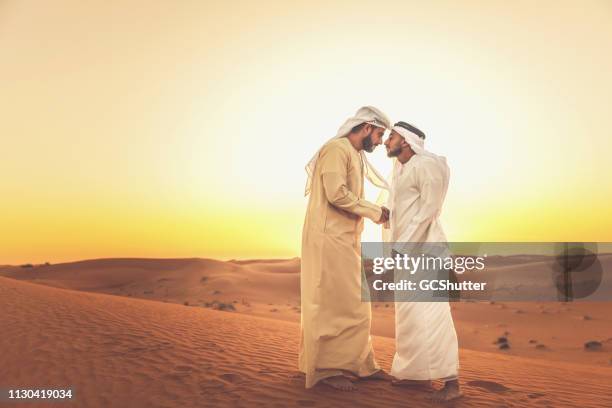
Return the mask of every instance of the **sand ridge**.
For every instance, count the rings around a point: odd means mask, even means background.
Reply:
[[[241,314],[265,317],[299,323],[300,317],[299,276],[300,258],[282,259],[221,261],[201,258],[170,259],[116,258],[88,260],[27,268],[12,266],[0,267],[0,275],[57,287],[208,308],[225,308]],[[451,305],[461,348],[473,350],[553,361],[572,362],[603,367],[612,367],[612,303],[576,302],[567,304],[556,302],[462,302]],[[392,303],[373,303],[372,334],[394,338],[394,309]],[[525,274],[528,268],[523,265],[541,264],[543,260],[537,257],[519,257],[523,263],[515,265],[516,273]],[[589,341],[599,341],[604,346],[597,352],[585,352],[584,344]],[[507,257],[492,258],[491,266],[507,268]],[[509,340],[509,348],[500,350],[494,342],[502,336]],[[612,257],[604,256],[602,262],[610,263]]]
[[[295,375],[299,327],[291,322],[166,303],[54,288],[0,277],[0,327],[4,328],[0,343],[0,382],[3,386],[74,387],[76,400],[63,406],[96,407],[106,406],[135,407],[237,406],[405,406],[430,407],[423,394],[377,382],[359,383],[359,391],[353,394],[336,393],[319,386],[305,391],[302,379]],[[612,405],[612,369],[461,350],[462,376],[466,397],[452,406],[569,406],[602,407]],[[373,337],[377,358],[384,368],[389,368],[394,347],[392,338]]]

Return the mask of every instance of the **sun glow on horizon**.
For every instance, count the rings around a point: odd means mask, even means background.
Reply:
[[[612,9],[606,2],[472,3],[460,6],[452,2],[376,2],[377,14],[372,7],[280,2],[254,3],[129,1],[119,4],[63,0],[47,4],[25,0],[0,4],[0,80],[2,88],[0,134],[3,158],[0,163],[2,200],[0,215],[0,264],[36,263],[119,256],[249,258],[299,256],[304,207],[305,164],[316,151],[360,105],[376,105],[394,120],[413,122],[427,133],[426,148],[447,157],[451,168],[451,182],[442,217],[450,241],[612,241],[612,185],[604,175],[612,173],[612,125],[608,119],[612,86]],[[391,169],[381,146],[370,157],[384,175]],[[378,228],[368,222],[363,240],[378,240]],[[374,200],[378,191],[367,185],[367,197]]]

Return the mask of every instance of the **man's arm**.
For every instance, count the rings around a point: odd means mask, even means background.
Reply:
[[[383,215],[383,210],[379,206],[358,197],[348,189],[347,182],[348,154],[338,146],[332,145],[328,145],[323,148],[319,157],[317,165],[321,167],[322,182],[326,197],[333,206],[360,216],[369,218],[377,223],[380,222]]]
[[[410,222],[406,228],[400,235],[393,249],[401,254],[406,249],[402,243],[420,241],[440,209],[444,195],[445,182],[443,173],[434,164],[428,163],[424,163],[416,169],[416,173],[417,182],[420,193],[419,204],[420,202],[420,209]]]

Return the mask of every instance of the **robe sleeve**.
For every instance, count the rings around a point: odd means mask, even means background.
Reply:
[[[424,241],[427,230],[438,213],[443,201],[445,192],[445,185],[444,174],[439,170],[435,164],[425,162],[416,168],[416,180],[420,195],[419,199],[420,209],[410,222],[404,231],[401,233],[393,247],[394,250],[402,254],[407,250],[405,243],[414,242],[420,242]]]
[[[335,145],[328,145],[322,149],[317,164],[321,166],[321,174],[324,191],[327,199],[331,205],[338,208],[360,216],[369,218],[375,222],[379,222],[382,212],[381,207],[365,200],[354,194],[347,186],[348,168],[350,158],[348,153],[339,146]]]

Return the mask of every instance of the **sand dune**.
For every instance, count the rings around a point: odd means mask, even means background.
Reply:
[[[299,327],[294,323],[194,307],[54,288],[0,277],[0,326],[3,332],[0,338],[0,384],[5,387],[74,387],[75,401],[61,406],[95,407],[110,406],[129,407],[250,406],[404,406],[419,407],[430,406],[422,393],[390,386],[386,383],[358,383],[359,389],[355,394],[338,394],[319,386],[305,391],[302,379],[295,376]],[[461,350],[462,371],[465,397],[453,406],[568,406],[601,407],[612,405],[612,370],[608,368],[538,360]],[[375,349],[380,363],[388,370],[394,348],[392,338],[374,337]]]
[[[91,260],[30,268],[10,267],[0,268],[1,275],[59,287],[183,304],[214,307],[225,305],[240,313],[299,322],[299,259],[283,260],[257,260],[224,262],[208,259],[147,259],[125,258]],[[559,303],[463,303],[452,305],[461,346],[468,349],[557,361],[568,361],[609,367],[612,356],[612,344],[604,342],[604,348],[599,353],[585,353],[584,343],[591,340],[603,341],[612,338],[611,303],[575,303],[567,305]],[[393,304],[374,304],[373,334],[394,337]],[[510,339],[511,349],[501,350],[492,342],[502,335]],[[527,257],[523,262],[532,263]]]
[[[293,258],[291,259],[273,259],[251,260],[231,260],[230,263],[248,266],[254,270],[262,270],[267,272],[282,273],[299,273],[300,267],[300,258]]]
[[[299,288],[299,259],[273,260],[220,261],[209,259],[150,259],[125,258],[121,259],[101,259],[27,268],[12,266],[0,267],[0,275],[62,288],[138,298],[210,308],[227,307],[238,313],[294,322],[299,322],[300,313]],[[469,350],[555,361],[571,362],[606,367],[612,367],[612,317],[612,303],[577,303],[565,304],[557,302],[543,303],[490,302],[462,303],[452,305],[461,347]],[[394,334],[394,304],[373,303],[372,334],[393,338]],[[602,342],[602,349],[597,352],[586,352],[583,344],[593,340]],[[508,337],[510,348],[501,350],[493,342],[500,336]],[[523,264],[533,264],[534,258],[522,257]],[[526,269],[518,264],[517,269],[522,276]],[[499,258],[496,263],[507,264],[507,260]],[[606,257],[603,262],[609,262],[612,258]]]
[[[262,315],[285,315],[284,319],[292,320],[299,312],[299,260],[240,261],[226,262],[209,259],[194,258],[190,259],[150,259],[125,258],[121,259],[101,259],[26,268],[18,267],[0,267],[0,275],[22,280],[26,280],[56,287],[184,304],[202,306],[215,302],[230,304],[241,312]]]

